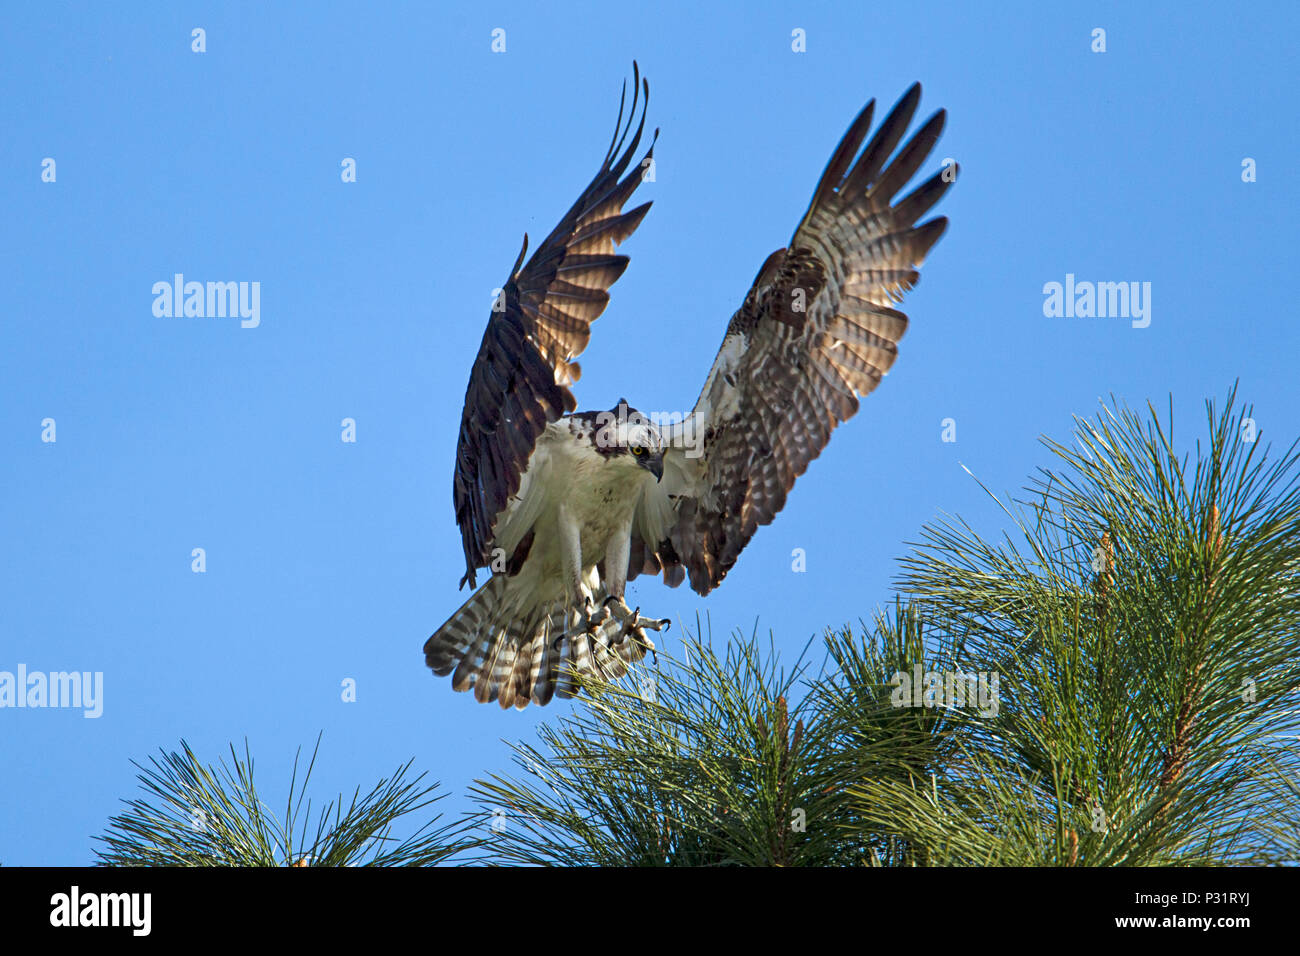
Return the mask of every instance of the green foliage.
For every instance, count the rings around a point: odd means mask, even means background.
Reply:
[[[939,520],[903,563],[902,602],[857,635],[846,629],[826,635],[823,672],[784,674],[749,641],[736,639],[719,658],[706,643],[688,640],[685,660],[635,672],[616,687],[588,680],[591,702],[542,730],[540,747],[515,747],[523,778],[492,777],[476,785],[485,860],[512,863],[620,865],[1192,865],[1296,862],[1300,817],[1295,740],[1300,729],[1300,493],[1295,446],[1272,459],[1230,394],[1224,413],[1208,407],[1208,436],[1192,462],[1175,448],[1171,423],[1113,408],[1078,426],[1075,447],[1044,442],[1060,463],[1032,481],[1029,499],[1002,506],[1016,529],[995,545],[958,520]],[[996,681],[996,701],[984,711],[945,694],[965,685],[948,679],[981,673]],[[923,706],[898,706],[899,675],[915,673],[938,675]]]
[[[542,749],[517,744],[516,761],[528,778],[523,780],[494,776],[471,791],[484,809],[479,821],[492,832],[482,845],[488,860],[512,863],[662,866],[691,866],[855,862],[854,849],[839,830],[825,827],[805,829],[802,819],[832,819],[844,781],[829,727],[811,718],[808,696],[792,701],[800,668],[786,674],[774,667],[775,655],[761,657],[753,638],[729,643],[720,657],[708,642],[687,639],[685,663],[666,658],[653,669],[642,667],[616,685],[584,677],[590,702],[541,730]]]
[[[231,763],[205,767],[183,740],[180,752],[164,752],[161,758],[150,758],[150,768],[135,763],[146,798],[128,801],[129,812],[113,817],[97,854],[101,866],[431,866],[453,855],[462,845],[455,826],[434,828],[437,816],[401,841],[390,836],[395,822],[427,808],[442,796],[434,796],[437,786],[419,787],[423,774],[407,782],[408,762],[362,797],[359,787],[345,808],[342,795],[322,808],[313,823],[310,799],[304,802],[320,739],[299,785],[296,756],[284,817],[278,820],[263,803],[254,786],[253,760],[246,744],[242,760],[231,745]]]
[[[140,799],[110,827],[103,863],[190,865],[320,863],[432,863],[452,859],[489,864],[683,866],[762,865],[1204,865],[1300,863],[1300,486],[1296,445],[1277,455],[1255,438],[1249,409],[1235,410],[1235,392],[1221,413],[1208,405],[1207,432],[1193,459],[1175,446],[1172,420],[1113,407],[1078,425],[1072,446],[1044,440],[1057,465],[1032,479],[1026,499],[1000,502],[1013,530],[991,543],[958,518],[933,522],[904,560],[899,599],[868,626],[829,632],[815,674],[806,649],[789,672],[750,634],[715,652],[711,639],[687,635],[679,661],[661,652],[613,684],[584,676],[585,695],[572,710],[540,726],[537,744],[514,744],[515,776],[490,775],[470,789],[477,808],[459,822],[386,848],[390,822],[431,802],[427,791],[400,782],[409,764],[343,812],[329,805],[310,839],[294,836],[294,790],[282,825],[270,820],[253,790],[251,757],[219,771],[201,766],[190,751],[168,755],[140,777],[157,806]],[[210,823],[195,829],[196,810]]]
[[[926,529],[921,545],[905,561],[904,588],[935,635],[959,641],[966,659],[1000,672],[1003,691],[999,718],[973,724],[965,746],[979,772],[1016,791],[1021,809],[1036,808],[1037,824],[1007,837],[1000,850],[1025,863],[1140,865],[1295,861],[1300,805],[1287,787],[1296,768],[1297,690],[1300,686],[1300,504],[1295,445],[1270,462],[1263,443],[1248,440],[1250,408],[1234,413],[1232,394],[1223,413],[1208,405],[1208,437],[1192,465],[1174,448],[1172,419],[1143,421],[1129,410],[1104,410],[1094,423],[1078,421],[1075,447],[1046,442],[1064,467],[1040,472],[1026,500],[1006,509],[1018,532],[995,547],[962,523],[949,521]],[[937,827],[921,840],[927,844],[942,839]]]

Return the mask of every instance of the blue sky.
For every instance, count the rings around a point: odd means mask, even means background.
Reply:
[[[651,213],[622,250],[633,258],[582,359],[581,408],[607,408],[623,394],[642,409],[689,409],[732,313],[766,255],[786,243],[839,136],[868,97],[890,106],[913,80],[923,81],[922,113],[948,108],[948,129],[925,172],[955,156],[963,174],[937,211],[953,221],[903,308],[913,320],[894,370],[798,484],[774,526],[761,530],[723,586],[707,598],[642,580],[631,591],[646,612],[690,621],[707,612],[717,635],[758,624],[790,658],[823,628],[867,618],[891,596],[897,558],[940,511],[960,514],[993,537],[1004,522],[962,463],[992,489],[1014,492],[1048,458],[1037,436],[1063,437],[1110,392],[1134,406],[1174,399],[1187,439],[1196,437],[1203,402],[1239,381],[1265,436],[1288,445],[1300,432],[1294,266],[1297,257],[1293,43],[1300,19],[1294,4],[1258,4],[1239,14],[1208,4],[757,4],[713,10],[697,4],[435,5],[9,5],[0,39],[1,272],[7,300],[0,336],[0,670],[103,672],[103,716],[58,709],[0,709],[0,860],[4,865],[89,863],[92,839],[136,788],[131,763],[185,739],[208,759],[248,736],[266,793],[278,807],[294,749],[325,733],[314,784],[324,796],[373,782],[408,759],[458,796],[477,775],[509,769],[506,745],[573,704],[508,713],[457,694],[423,667],[421,644],[458,605],[463,560],[451,506],[451,471],[464,388],[495,289],[506,279],[525,229],[539,241],[587,183],[602,158],[633,57],[651,81],[650,124],[661,127]],[[260,322],[154,316],[152,286],[180,272],[195,280],[260,282]],[[1151,320],[1045,317],[1043,285],[1076,279],[1151,283]],[[343,158],[356,159],[357,182],[340,181]],[[355,419],[357,442],[340,441],[342,419]],[[794,548],[807,551],[807,573],[790,570]],[[206,30],[206,53],[191,51],[193,28]],[[806,30],[806,52],[791,51],[791,30]],[[506,52],[492,53],[492,29],[505,29]],[[205,549],[206,572],[191,571],[192,549]],[[1106,53],[1090,51],[1096,27],[1106,30]],[[956,420],[956,443],[940,440],[945,418]],[[1243,159],[1256,161],[1257,182],[1242,182]],[[341,701],[343,680],[356,680],[357,701]]]

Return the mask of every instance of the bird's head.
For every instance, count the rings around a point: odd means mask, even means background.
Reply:
[[[611,411],[598,413],[596,443],[631,466],[645,469],[658,480],[662,480],[664,456],[664,440],[662,434],[649,418],[633,408],[623,399]]]

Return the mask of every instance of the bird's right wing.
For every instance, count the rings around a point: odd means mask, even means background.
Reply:
[[[602,313],[609,299],[607,290],[628,266],[628,258],[613,249],[634,231],[650,208],[649,201],[625,213],[621,209],[643,178],[642,167],[653,155],[653,143],[642,162],[624,176],[643,134],[648,88],[634,62],[634,99],[624,127],[625,90],[613,139],[597,175],[523,267],[527,238],[491,315],[468,384],[459,434],[453,492],[456,520],[462,534],[467,570],[461,584],[475,585],[475,569],[489,565],[497,522],[518,489],[534,447],[545,426],[577,406],[569,386],[579,378],[581,368],[574,360],[587,346],[591,323]],[[630,143],[623,147],[634,125],[639,101],[643,109]]]

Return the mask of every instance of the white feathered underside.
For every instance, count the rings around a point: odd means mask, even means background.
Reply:
[[[568,506],[581,532],[581,583],[599,608],[610,595],[596,565],[604,557],[614,534],[626,533],[649,472],[618,467],[573,437],[565,419],[550,424],[539,440],[516,493],[495,526],[494,544],[502,561],[508,560],[530,531],[534,537],[526,559],[515,575],[494,574],[426,644],[426,660],[436,673],[451,673],[455,690],[472,690],[480,701],[497,700],[506,707],[548,702],[553,693],[568,698],[578,691],[571,674],[586,671],[612,681],[626,674],[627,666],[644,656],[649,643],[620,637],[622,624],[612,617],[591,634],[570,631],[571,602],[565,570],[564,537],[558,511]]]

